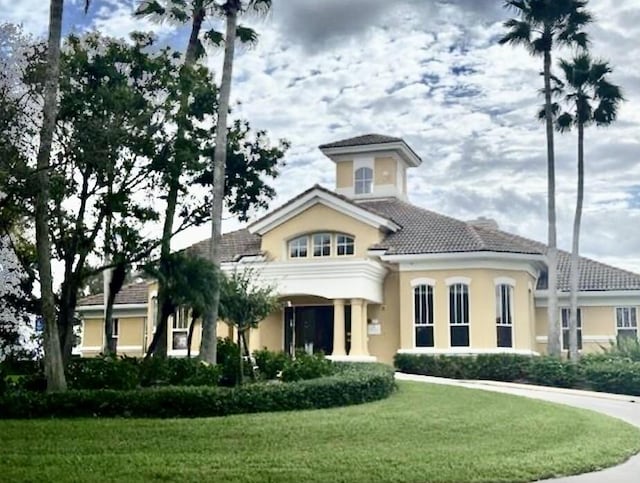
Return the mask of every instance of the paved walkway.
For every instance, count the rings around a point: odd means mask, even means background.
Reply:
[[[571,390],[488,381],[463,381],[399,373],[395,373],[397,379],[458,386],[523,396],[572,406],[595,411],[621,419],[640,428],[640,398],[595,392]],[[623,483],[640,481],[640,454],[634,456],[624,463],[618,466],[596,472],[544,481],[568,483]]]

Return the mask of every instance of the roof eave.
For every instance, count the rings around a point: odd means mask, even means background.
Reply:
[[[354,154],[370,152],[375,152],[393,150],[398,150],[404,162],[411,167],[419,167],[422,163],[422,159],[403,141],[393,141],[395,142],[380,143],[360,145],[340,147],[320,147],[321,152],[334,161],[333,156],[338,156],[346,154]]]

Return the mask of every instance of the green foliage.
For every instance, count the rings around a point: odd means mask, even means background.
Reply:
[[[266,349],[255,351],[253,354],[258,371],[261,378],[267,380],[272,380],[276,379],[290,359],[289,355],[281,351],[276,352],[270,351]]]
[[[240,356],[240,348],[235,342],[228,338],[223,339],[218,339],[217,344],[217,363],[222,369],[220,384],[224,386],[232,386],[236,384],[239,372],[239,367],[238,363]]]
[[[216,386],[220,379],[220,369],[216,366],[209,365],[195,359],[177,358],[150,358],[145,360],[133,358],[96,357],[98,358],[75,359],[67,366],[67,381],[71,389],[85,390],[102,389],[129,390],[139,387],[162,386]]]
[[[640,362],[640,340],[628,337],[620,337],[609,347],[604,349],[603,356],[608,359],[622,359],[636,362]]]
[[[72,390],[62,393],[32,393],[24,391],[10,392],[0,397],[0,418],[6,419],[44,417],[157,417],[161,418],[222,416],[232,414],[324,408],[362,403],[387,398],[395,389],[394,373],[391,367],[380,364],[335,365],[339,367],[335,375],[317,379],[278,384],[260,383],[233,388],[211,387],[166,387],[132,390]]]
[[[535,357],[504,354],[470,356],[441,356],[397,354],[395,358],[395,365],[401,372],[459,379],[478,379],[525,382],[555,387],[584,389],[640,396],[640,361],[627,357],[627,353],[636,356],[634,345],[630,345],[630,352],[621,352],[617,349],[602,353],[585,355],[578,363],[547,356]]]
[[[531,360],[531,364],[526,379],[532,383],[556,387],[570,388],[575,387],[581,387],[582,378],[580,372],[580,366],[571,362],[552,357],[536,357]]]
[[[309,354],[303,351],[298,351],[295,358],[287,360],[281,373],[281,381],[288,382],[312,379],[328,376],[334,373],[334,364],[321,353],[313,354]]]
[[[219,314],[220,318],[241,330],[257,327],[259,323],[276,309],[278,301],[277,294],[273,286],[260,284],[259,275],[255,270],[247,269],[242,271],[236,270],[229,275],[221,278],[221,289]]]
[[[607,392],[640,396],[640,362],[627,361],[619,359],[605,361],[590,361],[581,365],[583,376],[593,390]]]
[[[121,359],[106,357],[98,357],[94,358],[78,359],[73,360],[67,365],[66,372],[67,381],[69,389],[113,389],[124,390],[133,389],[137,387],[139,383],[139,371],[137,365],[134,360],[128,359]]]

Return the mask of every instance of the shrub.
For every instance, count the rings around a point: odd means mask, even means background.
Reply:
[[[313,379],[331,375],[334,372],[332,362],[321,353],[315,354],[308,354],[303,351],[298,351],[296,355],[295,359],[288,359],[285,364],[281,374],[281,381],[286,382]]]
[[[67,384],[70,389],[115,389],[122,390],[133,389],[139,385],[139,370],[138,365],[135,359],[126,358],[120,359],[112,357],[97,357],[95,358],[75,359],[70,362],[66,369]]]
[[[356,404],[382,399],[389,396],[395,389],[393,368],[380,364],[335,364],[337,373],[328,377],[280,384],[260,383],[233,388],[215,387],[164,387],[122,391],[106,389],[100,390],[71,390],[66,392],[49,394],[20,391],[8,393],[0,397],[0,418],[67,417],[205,417],[257,412],[323,408]]]
[[[569,361],[565,361],[549,356],[541,356],[533,359],[527,377],[527,381],[537,384],[556,387],[569,388],[582,386],[583,379],[579,365]]]
[[[196,359],[178,358],[151,358],[139,362],[139,373],[140,385],[144,387],[169,385],[188,386],[198,386],[207,385],[214,386],[219,383],[221,375],[221,369],[217,366],[213,366]]]
[[[290,358],[285,352],[275,352],[264,349],[255,351],[254,354],[255,362],[259,372],[259,374],[262,379],[269,380],[276,379],[278,375],[284,368]]]
[[[611,360],[609,361],[591,361],[580,365],[587,385],[593,390],[607,392],[640,396],[640,362],[617,360]]]
[[[458,379],[480,379],[504,381],[513,381],[525,378],[532,358],[528,356],[509,354],[490,354],[474,356],[446,356],[403,354],[396,354],[395,359],[395,366],[403,372]]]
[[[221,372],[220,384],[226,386],[231,386],[235,385],[238,377],[239,369],[240,347],[229,338],[224,339],[218,339],[217,348],[217,364],[221,366]]]

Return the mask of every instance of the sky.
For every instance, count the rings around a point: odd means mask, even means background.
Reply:
[[[334,165],[316,148],[320,144],[366,133],[378,133],[402,137],[423,158],[423,165],[408,172],[408,190],[411,203],[467,221],[482,216],[495,219],[503,230],[545,242],[546,238],[546,145],[544,127],[535,117],[541,105],[541,59],[531,57],[524,49],[498,45],[504,22],[511,15],[498,0],[349,0],[276,0],[268,17],[244,19],[261,34],[257,45],[237,52],[232,93],[233,116],[250,120],[254,129],[266,129],[273,142],[283,137],[291,142],[282,175],[273,183],[278,195],[274,207],[316,183],[334,189]],[[626,100],[613,127],[587,129],[585,137],[586,188],[581,241],[581,254],[640,273],[640,69],[640,0],[589,0],[589,8],[597,18],[589,30],[592,55],[610,62],[614,70],[610,79],[621,86]],[[94,0],[85,17],[81,0],[65,1],[64,32],[81,32],[95,29],[112,36],[125,37],[133,30],[155,31],[161,41],[182,49],[186,46],[186,30],[175,25],[159,24],[131,17],[139,0]],[[560,249],[570,249],[575,202],[577,135],[573,133],[556,136],[558,235]],[[0,20],[23,24],[25,30],[37,36],[46,35],[49,3],[43,0],[0,0]],[[202,226],[177,236],[174,247],[181,248],[207,237],[210,227]],[[214,72],[220,72],[221,52],[211,51],[206,61]],[[241,227],[237,220],[225,219],[226,231]],[[565,51],[556,56],[570,58],[573,52]]]

